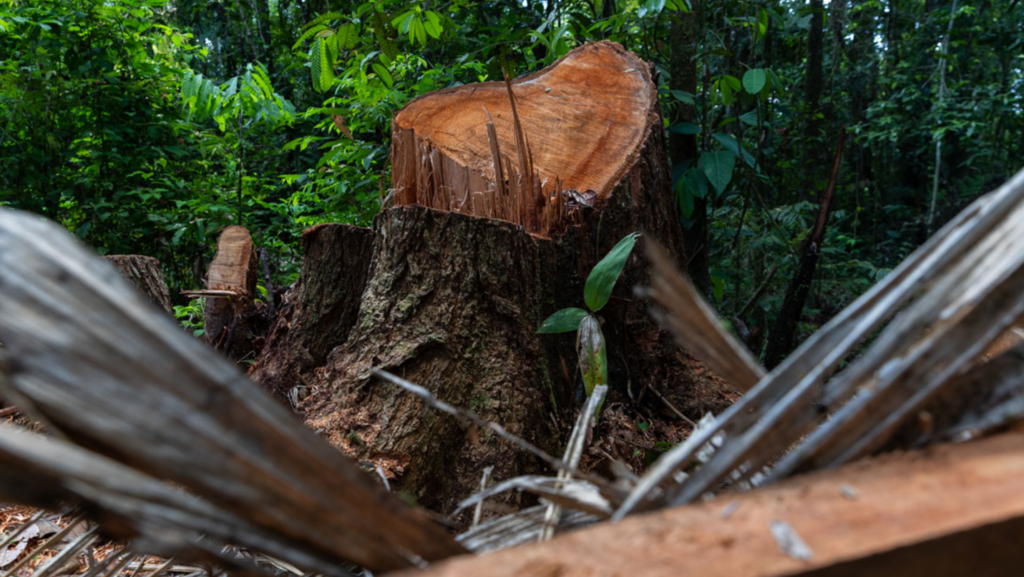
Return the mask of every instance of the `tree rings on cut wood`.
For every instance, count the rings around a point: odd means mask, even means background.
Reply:
[[[394,117],[393,128],[393,185],[396,205],[413,204],[476,216],[505,220],[524,226],[529,232],[545,236],[563,230],[573,206],[603,202],[635,163],[658,115],[656,89],[646,64],[616,44],[602,42],[578,48],[548,68],[513,81],[510,88],[503,82],[490,82],[434,92],[413,100]],[[545,222],[540,215],[553,204],[563,204],[559,222]],[[529,186],[536,176],[540,187]],[[532,198],[520,198],[526,192],[532,192]],[[527,163],[533,170],[523,170]]]
[[[160,261],[155,258],[141,255],[110,255],[105,257],[107,261],[114,265],[124,277],[134,286],[149,297],[155,305],[168,312],[172,311],[169,293],[163,274]]]

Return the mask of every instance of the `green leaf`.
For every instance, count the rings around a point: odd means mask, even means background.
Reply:
[[[738,92],[742,88],[740,80],[734,76],[725,74],[722,78],[725,84],[734,91]]]
[[[695,167],[691,167],[684,176],[684,180],[686,184],[687,190],[692,196],[699,198],[706,198],[709,183],[702,169]]]
[[[321,73],[321,69],[323,62],[320,57],[323,42],[321,38],[316,38],[310,51],[309,60],[310,58],[310,70],[313,89],[317,92],[322,92],[322,88],[320,83]]]
[[[742,156],[745,162],[752,168],[756,168],[756,160],[751,154],[741,147],[741,144],[733,136],[720,132],[718,132],[712,135],[720,144],[734,155],[738,157]]]
[[[398,31],[402,35],[409,33],[411,22],[415,16],[415,11],[410,10],[393,19],[392,24]]]
[[[338,29],[336,36],[336,43],[338,50],[352,50],[356,45],[359,38],[359,27],[355,24],[350,23],[342,26]]]
[[[598,319],[591,315],[587,315],[579,325],[578,336],[578,346],[579,366],[588,398],[596,386],[608,384],[607,359],[607,352],[605,340]]]
[[[733,89],[729,83],[723,80],[718,82],[719,87],[721,94],[723,103],[727,106],[731,105],[735,100],[733,93]]]
[[[578,308],[567,308],[556,312],[547,318],[542,324],[537,333],[544,334],[562,333],[576,331],[579,327],[581,322],[588,314],[585,310]]]
[[[372,68],[386,85],[389,89],[393,87],[393,80],[392,76],[384,66],[379,63],[372,63]]]
[[[739,115],[739,120],[745,124],[756,127],[758,118],[757,117],[757,109],[748,112],[740,116]]]
[[[735,165],[735,157],[730,151],[718,151],[714,152],[705,152],[701,157],[699,164],[708,180],[715,189],[719,195],[725,190],[731,180]]]
[[[413,38],[422,45],[426,45],[426,41],[427,35],[422,21],[418,18],[414,18],[411,23],[409,32],[411,40]]]
[[[314,42],[310,57],[311,59],[311,72],[313,79],[313,86],[315,91],[322,92],[327,90],[332,86],[334,79],[333,67],[331,59],[329,56],[327,42],[322,38],[318,37]]]
[[[694,94],[685,91],[677,90],[671,90],[670,93],[678,100],[688,105],[695,106],[695,98]]]
[[[597,312],[607,304],[615,284],[623,270],[627,259],[641,233],[631,233],[622,239],[593,269],[587,279],[584,291],[584,301],[591,311]]]
[[[745,90],[750,94],[755,95],[759,93],[765,85],[767,81],[767,75],[764,69],[756,68],[747,71],[743,76],[742,83]]]
[[[676,184],[675,190],[677,203],[682,217],[689,221],[692,217],[694,206],[694,197],[688,186],[685,178],[680,178]]]
[[[297,50],[305,41],[321,32],[329,28],[325,25],[321,24],[312,27],[305,31],[293,45],[291,50]]]
[[[439,39],[443,31],[443,26],[439,15],[433,11],[427,11],[425,15],[427,19],[424,23],[427,33],[431,35],[434,39]]]
[[[679,122],[669,127],[670,131],[678,134],[689,135],[699,134],[700,128],[694,124],[686,122]]]
[[[725,283],[723,279],[714,275],[711,280],[712,280],[712,290],[713,296],[716,301],[720,301],[724,298]]]

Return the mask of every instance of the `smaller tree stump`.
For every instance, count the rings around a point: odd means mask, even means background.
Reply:
[[[328,355],[334,348],[346,342],[350,331],[356,321],[372,255],[373,235],[371,229],[338,224],[321,224],[305,230],[302,237],[304,252],[302,271],[299,281],[284,297],[285,306],[273,323],[258,361],[251,369],[249,377],[277,398],[284,399],[289,391],[307,381],[305,375],[314,369],[324,365]]]
[[[157,306],[170,313],[172,309],[168,289],[163,275],[160,261],[156,258],[139,255],[111,255],[104,258],[117,268],[123,277],[148,297]]]

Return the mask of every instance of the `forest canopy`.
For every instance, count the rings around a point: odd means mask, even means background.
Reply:
[[[411,99],[436,89],[534,72],[589,41],[613,40],[652,64],[668,139],[675,205],[686,232],[689,275],[749,342],[759,342],[782,306],[786,287],[799,268],[800,247],[812,232],[841,131],[848,133],[821,253],[799,331],[802,338],[881,277],[951,216],[1020,168],[1024,127],[1024,4],[1017,0],[810,0],[806,2],[742,0],[548,0],[348,3],[321,0],[0,0],[0,205],[36,212],[60,223],[102,254],[142,253],[160,259],[172,293],[200,286],[218,231],[233,223],[249,227],[277,264],[278,284],[292,282],[299,271],[301,230],[324,221],[367,225],[388,201],[391,116]]]

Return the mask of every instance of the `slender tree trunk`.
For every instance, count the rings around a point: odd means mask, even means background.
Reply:
[[[696,11],[676,14],[671,25],[671,89],[697,94],[697,76],[696,63],[693,58],[697,52],[698,19]],[[711,287],[709,257],[710,252],[708,230],[708,206],[706,198],[694,198],[692,220],[689,228],[684,230],[684,241],[688,251],[687,271],[698,290],[704,295],[708,295]],[[688,135],[671,132],[669,138],[669,155],[674,168],[673,173],[679,178],[683,177],[676,168],[686,162],[696,165],[698,154],[696,135]],[[698,124],[697,111],[694,107],[679,101],[674,121]]]
[[[823,22],[823,0],[810,0],[810,7],[812,18],[808,35],[804,84],[804,98],[807,109],[804,136],[805,173],[803,183],[803,190],[808,194],[816,188],[817,167],[820,161],[819,142],[821,124],[817,117],[820,107],[823,88],[823,47],[824,43]]]
[[[837,183],[845,137],[845,126],[840,131],[831,177],[827,188],[821,196],[819,211],[813,230],[803,246],[797,272],[788,286],[782,307],[768,339],[764,362],[768,369],[774,368],[792,348],[793,340],[812,282],[824,239],[828,217],[833,203],[834,191]]]

